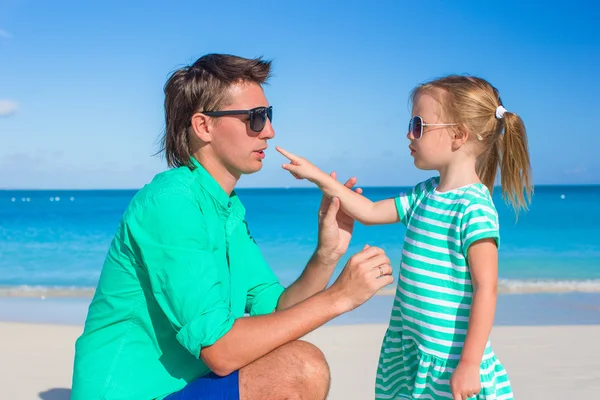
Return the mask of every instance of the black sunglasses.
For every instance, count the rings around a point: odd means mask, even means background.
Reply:
[[[235,110],[213,111],[207,111],[202,113],[208,116],[217,117],[236,115],[249,115],[249,125],[251,130],[255,132],[261,132],[264,128],[266,123],[267,117],[272,123],[273,117],[273,106],[267,107],[262,106],[247,110]]]
[[[420,139],[423,134],[423,127],[428,126],[453,126],[458,125],[454,123],[450,124],[430,124],[424,123],[421,116],[413,116],[410,121],[408,130],[416,140]]]

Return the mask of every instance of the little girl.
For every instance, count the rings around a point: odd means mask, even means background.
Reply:
[[[491,194],[499,165],[503,197],[511,203],[517,213],[522,208],[526,209],[532,192],[531,173],[525,127],[520,117],[504,108],[497,90],[483,79],[463,76],[450,76],[418,86],[412,93],[412,116],[408,128],[409,149],[416,167],[423,170],[435,170],[440,174],[421,183],[394,198],[373,202],[347,188],[303,158],[277,148],[291,163],[282,165],[298,179],[307,179],[316,184],[328,197],[338,197],[344,211],[363,224],[386,224],[401,222],[407,227],[402,253],[402,261],[390,323],[382,345],[376,381],[377,399],[497,399],[513,399],[512,389],[506,371],[492,350],[489,339],[495,313],[497,289],[499,230],[498,217]]]

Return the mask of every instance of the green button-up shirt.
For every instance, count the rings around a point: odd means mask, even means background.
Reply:
[[[73,400],[159,399],[182,388],[188,383],[210,371],[199,357],[202,348],[213,344],[231,328],[235,320],[245,314],[258,315],[273,312],[284,289],[264,259],[249,231],[245,218],[245,210],[234,191],[229,197],[200,164],[193,159],[196,169],[182,167],[161,173],[135,195],[124,215],[109,250],[94,297],[90,305],[83,333],[76,343],[72,396]]]

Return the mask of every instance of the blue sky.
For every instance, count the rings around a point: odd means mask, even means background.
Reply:
[[[420,82],[451,73],[467,73],[484,77],[499,89],[506,108],[521,115],[528,129],[534,179],[537,184],[570,183],[600,183],[600,130],[598,126],[600,54],[600,7],[592,1],[547,2],[347,1],[175,2],[69,1],[43,2],[0,0],[0,188],[139,188],[167,166],[162,157],[154,156],[163,127],[162,88],[170,72],[211,51],[251,57],[262,55],[274,62],[274,75],[265,92],[275,110],[274,125],[277,135],[271,143],[305,156],[326,170],[337,170],[342,178],[356,174],[361,185],[411,185],[430,174],[414,168],[407,149],[408,94]],[[302,186],[279,167],[284,160],[271,146],[261,173],[241,179],[240,187]]]

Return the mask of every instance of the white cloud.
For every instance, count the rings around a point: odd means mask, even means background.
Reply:
[[[0,117],[5,117],[10,116],[14,114],[18,111],[18,105],[16,102],[8,100],[4,100],[0,99]]]
[[[588,170],[588,168],[580,166],[578,167],[566,171],[565,170],[566,174],[573,175],[580,175],[587,172]]]
[[[12,36],[11,34],[6,31],[2,29],[0,29],[0,38],[11,38]]]

